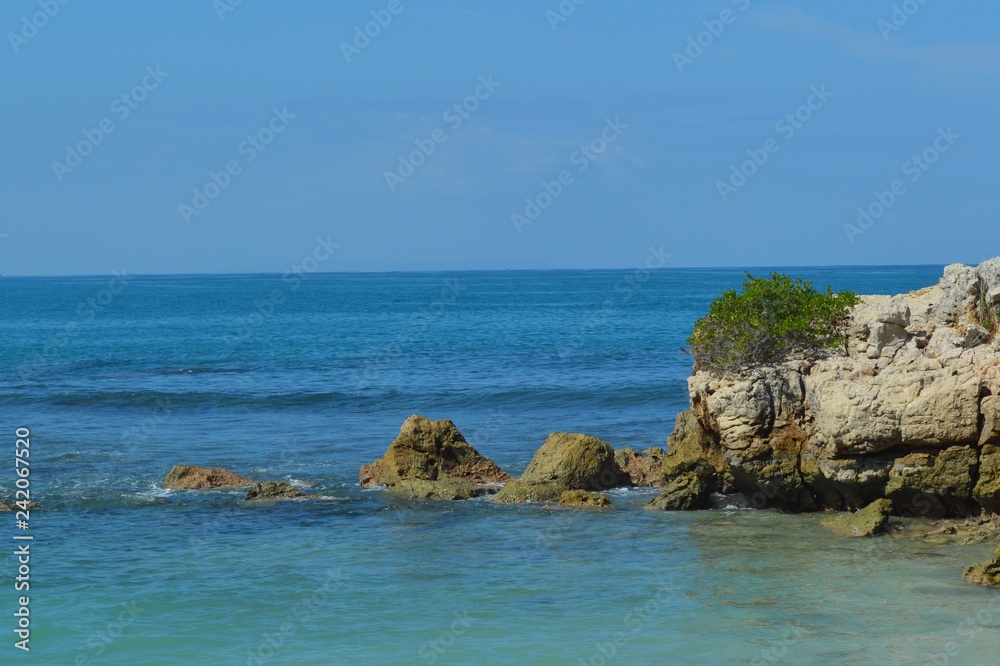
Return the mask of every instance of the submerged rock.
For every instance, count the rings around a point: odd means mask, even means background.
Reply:
[[[294,499],[306,496],[289,483],[284,481],[271,481],[267,482],[259,482],[255,483],[246,496],[246,501],[277,499]]]
[[[250,479],[237,474],[229,470],[220,468],[212,469],[197,466],[181,465],[175,465],[164,479],[162,486],[166,489],[205,489],[246,487],[255,483]]]
[[[866,296],[852,311],[845,329],[848,337],[844,348],[726,375],[697,371],[688,380],[691,407],[678,417],[663,466],[665,483],[691,472],[683,466],[695,457],[716,469],[721,492],[739,491],[751,498],[751,504],[800,511],[856,509],[883,498],[892,500],[896,514],[932,518],[1000,511],[1000,338],[993,332],[984,340],[981,317],[984,308],[1000,308],[1000,258],[976,267],[949,265],[937,285],[899,296]]]
[[[563,486],[553,483],[538,483],[530,484],[517,480],[507,482],[492,501],[501,504],[518,504],[531,501],[538,502],[557,501],[565,490]]]
[[[608,508],[613,506],[612,502],[604,495],[588,491],[580,490],[569,490],[561,493],[558,502],[559,506],[589,508]]]
[[[494,489],[482,486],[477,486],[464,479],[446,477],[442,479],[431,481],[420,479],[411,479],[399,481],[387,490],[392,493],[415,499],[458,500],[463,500],[481,496],[492,493]]]
[[[23,510],[14,502],[9,503],[4,500],[0,499],[0,512],[10,512]],[[26,504],[27,510],[30,511],[39,508],[41,504],[33,501]]]
[[[962,576],[968,581],[974,584],[986,586],[1000,586],[1000,546],[998,546],[993,558],[984,562],[967,567]]]
[[[511,480],[510,476],[489,459],[482,455],[466,441],[453,422],[447,419],[434,421],[415,414],[405,421],[398,436],[389,447],[383,457],[361,468],[359,482],[365,487],[384,485],[395,492],[412,497],[442,499],[462,499],[492,491],[490,488],[474,488],[488,484],[500,484]],[[435,490],[428,484],[439,484]]]
[[[892,502],[887,499],[879,499],[855,513],[842,515],[837,517],[824,520],[822,524],[846,536],[859,537],[869,537],[885,533],[893,508]]]
[[[662,481],[663,469],[663,460],[666,454],[661,447],[651,447],[641,453],[631,448],[623,448],[614,451],[614,460],[621,472],[626,478],[621,479],[622,485],[631,485],[641,487],[659,487]]]

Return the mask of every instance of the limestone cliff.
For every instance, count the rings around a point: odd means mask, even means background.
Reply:
[[[897,513],[935,517],[1000,511],[1000,337],[993,335],[1000,298],[1000,257],[974,267],[950,265],[937,285],[899,296],[867,296],[852,310],[846,349],[820,358],[803,358],[724,377],[699,371],[689,379],[690,409],[679,416],[664,465],[667,479],[699,472],[714,492],[740,491],[755,505],[798,510],[860,508],[879,498],[891,499]]]

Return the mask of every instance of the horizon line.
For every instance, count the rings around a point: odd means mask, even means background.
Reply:
[[[571,268],[468,268],[361,270],[345,270],[317,271],[301,274],[306,276],[329,275],[376,275],[409,274],[470,273],[547,272],[612,272],[648,270],[652,272],[712,270],[791,269],[838,269],[861,268],[919,268],[928,267],[943,268],[951,264],[924,263],[920,264],[827,264],[805,265],[771,265],[767,264],[747,265],[676,266],[651,268],[637,267]],[[298,274],[292,271],[218,272],[168,273],[129,273],[123,270],[121,274],[133,277],[202,277],[281,276]],[[110,273],[29,274],[0,274],[0,278],[105,278],[118,272],[117,268]],[[963,264],[971,267],[978,264]]]

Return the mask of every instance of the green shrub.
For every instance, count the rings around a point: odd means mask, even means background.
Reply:
[[[989,303],[986,292],[985,285],[980,285],[981,293],[977,309],[977,313],[979,322],[991,337],[997,333],[998,329],[998,321],[1000,321],[1000,311]]]
[[[810,283],[774,272],[769,278],[754,277],[748,272],[741,293],[731,290],[724,293],[711,304],[708,314],[696,322],[693,333],[688,342],[695,361],[695,369],[720,373],[739,371],[767,364],[780,363],[796,353],[814,354],[833,349],[846,343],[846,337],[842,329],[850,308],[861,301],[854,292],[833,293],[829,286],[825,292],[817,292]]]

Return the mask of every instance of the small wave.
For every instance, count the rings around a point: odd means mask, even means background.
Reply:
[[[600,491],[604,494],[613,496],[642,495],[652,495],[659,494],[661,490],[660,488],[651,487],[629,486],[631,487],[620,487],[604,491]]]
[[[715,509],[732,511],[733,510],[752,510],[755,508],[750,503],[749,498],[742,494],[738,493],[727,495],[719,493],[712,493],[710,499],[712,508]]]
[[[164,488],[154,485],[152,489],[147,491],[137,493],[137,495],[141,497],[160,498],[167,498],[173,496],[178,492],[174,489],[170,489]]]
[[[317,483],[293,478],[289,475],[285,475],[284,480],[286,481],[292,486],[296,488],[311,488],[316,487]]]

